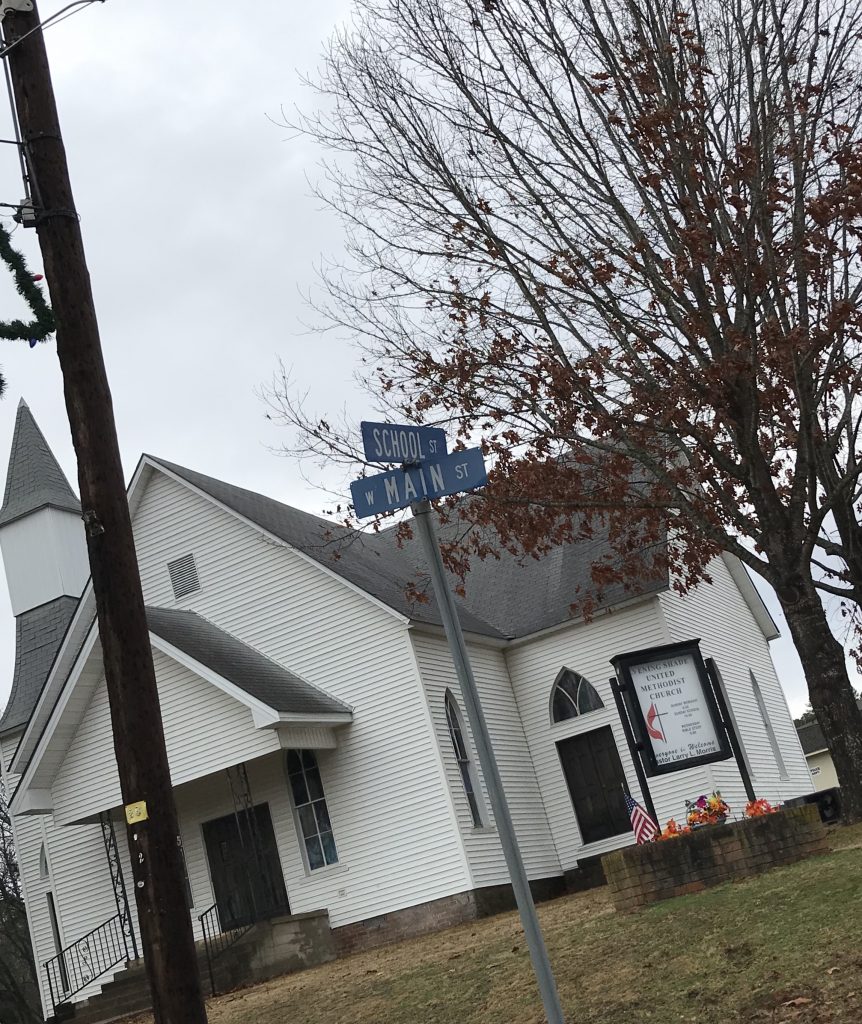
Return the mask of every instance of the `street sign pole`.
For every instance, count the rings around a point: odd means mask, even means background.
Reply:
[[[437,538],[432,505],[428,499],[411,504],[417,528],[430,568],[433,587],[464,700],[506,862],[545,1012],[548,1024],[565,1024],[556,986],[506,799],[456,609],[454,598],[447,580]]]

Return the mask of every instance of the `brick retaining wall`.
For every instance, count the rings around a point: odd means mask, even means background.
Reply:
[[[814,804],[786,809],[766,816],[720,825],[707,826],[673,839],[620,849],[602,857],[602,865],[617,910],[632,910],[641,906],[758,873],[778,865],[790,863],[828,851],[827,833]]]

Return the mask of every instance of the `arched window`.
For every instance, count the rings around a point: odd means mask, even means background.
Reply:
[[[46,847],[43,841],[41,847],[39,861],[39,870],[41,879],[49,879],[49,870]]]
[[[478,794],[478,786],[472,762],[468,752],[461,714],[457,704],[451,693],[447,690],[445,696],[445,710],[449,734],[454,750],[471,814],[474,827],[481,827],[483,823]]]
[[[554,723],[565,721],[590,712],[603,709],[604,705],[596,690],[586,678],[570,669],[564,668],[557,677],[552,694],[552,719]]]

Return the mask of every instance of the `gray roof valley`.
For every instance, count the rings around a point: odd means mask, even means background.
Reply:
[[[0,527],[44,507],[52,507],[80,514],[80,504],[23,398],[18,407],[2,507],[0,511]]]
[[[416,537],[399,547],[395,528],[367,533],[349,529],[264,496],[155,457],[148,458],[204,492],[217,501],[323,565],[413,621],[441,625],[440,614],[427,580],[427,566]],[[571,606],[596,590],[591,577],[592,566],[602,559],[614,559],[607,533],[597,530],[591,539],[560,546],[541,559],[522,558],[501,551],[499,558],[474,559],[465,583],[465,595],[457,601],[463,630],[498,639],[521,637],[571,620]],[[654,593],[667,588],[667,575],[661,574],[630,587],[620,583],[610,585],[602,596],[601,606],[609,607],[638,594]],[[407,593],[411,585],[423,591],[428,601],[409,600]],[[442,535],[458,526],[441,527]]]
[[[416,538],[399,545],[394,527],[374,534],[352,530],[269,498],[150,455],[150,460],[414,622],[441,625],[440,614],[429,585],[424,557]],[[558,547],[541,559],[520,559],[502,551],[498,558],[474,559],[457,606],[464,630],[501,641],[524,636],[571,620],[571,606],[595,590],[590,571],[595,562],[614,557],[607,535],[598,531],[593,538]],[[345,713],[350,709],[192,611],[148,607],[150,631],[275,710],[287,713]],[[0,525],[48,505],[79,513],[80,506],[25,403],[19,406]],[[78,601],[64,596],[18,616],[15,671],[11,695],[0,723],[0,732],[24,726],[33,710]],[[621,583],[608,586],[601,603],[608,607],[637,594],[655,593],[668,587],[666,577],[659,575],[630,589]],[[408,598],[411,586],[428,597],[425,601]],[[444,538],[458,523],[441,526]]]

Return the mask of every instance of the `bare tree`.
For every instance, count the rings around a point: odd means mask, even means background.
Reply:
[[[0,1020],[5,1024],[38,1024],[43,1019],[39,1010],[38,988],[29,933],[20,882],[20,876],[4,785],[0,781]]]
[[[836,595],[855,617],[862,589],[859,498],[862,158],[859,4],[840,0],[360,0],[356,20],[332,41],[319,83],[324,112],[299,125],[333,153],[320,194],[344,219],[350,259],[326,269],[329,320],[354,332],[367,355],[369,387],[398,415],[456,424],[461,438],[481,438],[496,467],[485,500],[471,503],[467,515],[496,527],[502,544],[535,554],[604,518],[631,568],[631,524],[648,540],[670,528],[673,584],[683,590],[705,577],[711,556],[729,550],[775,587],[804,667],[812,703],[836,763],[848,819],[862,818],[862,724],[840,644],[831,633],[820,594]],[[333,457],[350,455],[349,441],[277,388],[273,397],[285,419],[303,430],[302,450]],[[597,580],[616,570],[597,565]]]

